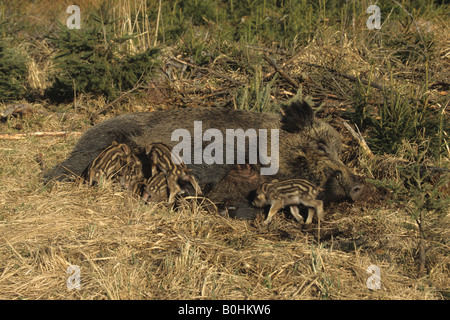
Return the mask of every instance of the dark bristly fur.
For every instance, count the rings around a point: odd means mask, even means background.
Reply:
[[[255,207],[252,207],[253,191],[259,186],[262,181],[262,177],[259,172],[259,168],[253,165],[245,164],[238,164],[233,166],[231,170],[225,175],[207,195],[209,199],[216,203],[221,212],[227,212],[229,216],[252,219],[256,213]]]

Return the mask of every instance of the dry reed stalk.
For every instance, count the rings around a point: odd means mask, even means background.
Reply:
[[[160,0],[159,0],[158,7],[158,11],[156,24],[154,40],[154,44],[152,45],[156,46],[157,44],[158,35],[161,12],[162,1]]]
[[[140,0],[139,2],[128,0],[120,0],[113,8],[113,13],[114,19],[119,21],[117,27],[115,24],[114,28],[117,37],[134,34],[136,34],[135,38],[126,41],[127,47],[127,51],[131,53],[139,53],[144,51],[151,47],[150,39],[149,35],[150,31],[150,25],[148,19],[148,8],[145,0]]]

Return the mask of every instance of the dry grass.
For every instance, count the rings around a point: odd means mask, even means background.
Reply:
[[[148,206],[113,185],[105,185],[95,188],[69,183],[58,184],[45,188],[41,185],[39,165],[32,159],[37,152],[43,152],[50,165],[59,161],[68,154],[77,139],[32,138],[18,142],[1,141],[0,246],[0,299],[441,299],[450,285],[448,275],[449,257],[440,251],[434,253],[428,276],[418,280],[415,259],[417,230],[402,208],[384,205],[374,196],[359,204],[336,204],[326,209],[326,220],[320,226],[320,243],[317,242],[317,224],[304,228],[288,216],[278,215],[268,228],[261,224],[262,219],[252,222],[231,219],[207,211],[201,201],[184,200],[176,210],[162,206]],[[372,264],[381,268],[381,289],[373,291],[366,287],[367,276],[366,270]],[[78,265],[81,270],[81,290],[68,290],[66,283],[69,276],[66,272],[69,265]],[[47,127],[59,126],[56,121],[47,118]],[[28,120],[32,130],[37,122],[35,118]]]

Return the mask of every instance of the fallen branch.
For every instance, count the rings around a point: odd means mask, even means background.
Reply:
[[[372,158],[374,155],[368,146],[365,140],[362,136],[360,132],[356,133],[353,129],[346,121],[342,121],[342,122],[345,127],[350,133],[358,142],[360,146],[361,146],[365,153],[369,158]]]
[[[384,87],[382,85],[372,82],[374,81],[369,81],[361,79],[358,78],[347,74],[342,73],[334,69],[320,65],[317,64],[300,61],[297,62],[311,67],[312,67],[321,69],[337,75],[344,78],[354,82],[356,82],[360,81],[362,84],[367,85],[380,90],[385,91]]]
[[[99,115],[103,114],[113,105],[121,100],[126,96],[139,89],[144,87],[143,85],[139,84],[139,81],[133,88],[123,93],[117,98],[111,102],[109,103],[100,110],[98,112],[94,112],[90,115],[90,119],[91,121],[95,121],[98,117]]]
[[[266,53],[264,54],[264,58],[285,80],[296,89],[300,88],[300,84],[283,70],[276,62],[275,60]]]
[[[58,132],[41,132],[19,133],[4,133],[0,134],[0,140],[18,140],[33,136],[38,137],[45,137],[47,136],[56,137],[74,135],[80,135],[83,133],[79,132],[72,132],[60,131]]]

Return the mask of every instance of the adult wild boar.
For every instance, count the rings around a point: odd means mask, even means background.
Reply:
[[[190,108],[139,113],[121,115],[98,124],[88,130],[80,139],[68,158],[56,166],[45,175],[45,180],[68,180],[72,175],[83,176],[91,162],[96,158],[99,153],[115,141],[129,145],[135,153],[139,155],[145,165],[145,146],[157,142],[162,142],[177,149],[181,143],[191,142],[192,150],[183,149],[183,159],[203,190],[212,190],[219,180],[225,176],[232,166],[227,158],[230,147],[239,148],[242,144],[242,140],[235,145],[226,135],[231,132],[258,133],[266,132],[267,142],[266,154],[271,160],[270,164],[264,163],[264,157],[253,157],[252,153],[256,150],[261,156],[262,148],[247,148],[248,152],[245,156],[246,161],[257,161],[257,165],[263,162],[262,168],[272,166],[271,174],[262,176],[263,180],[268,181],[275,179],[300,178],[308,180],[324,189],[317,197],[327,203],[348,198],[356,201],[362,193],[363,187],[356,176],[341,162],[340,157],[342,145],[341,138],[338,132],[328,124],[315,118],[311,107],[305,102],[295,102],[283,107],[283,115],[252,112],[248,111],[219,108]],[[240,159],[237,151],[233,149],[234,161]],[[212,144],[219,145],[224,149],[217,148],[211,153]],[[210,158],[206,156],[208,145]],[[259,135],[258,142],[265,140]],[[211,162],[211,157],[215,157],[216,162]],[[224,161],[217,161],[219,155]],[[247,143],[252,144],[249,137]],[[185,138],[179,137],[184,133]]]

